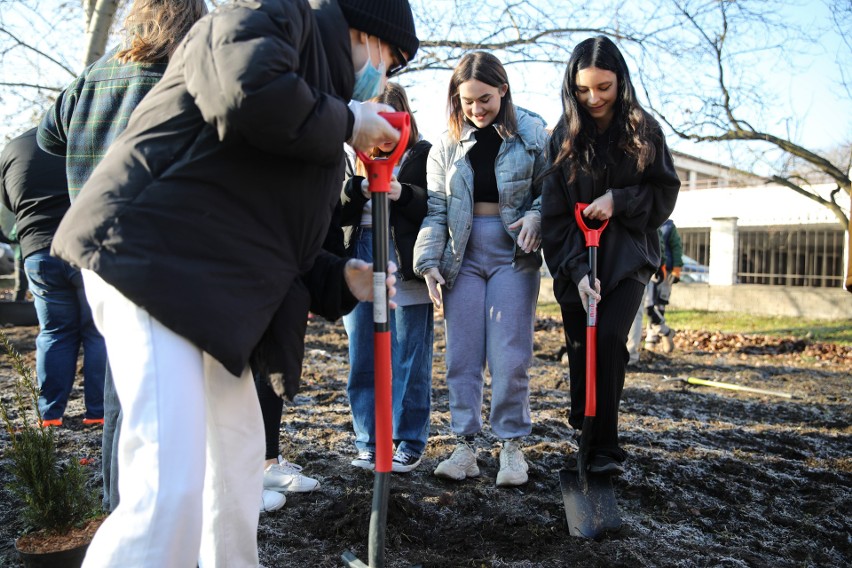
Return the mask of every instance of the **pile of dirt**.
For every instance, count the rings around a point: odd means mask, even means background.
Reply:
[[[533,567],[598,566],[651,567],[844,566],[852,560],[852,443],[850,378],[852,374],[850,349],[802,340],[697,332],[678,332],[672,355],[642,352],[639,364],[629,370],[621,411],[622,443],[629,455],[625,473],[614,484],[624,520],[623,531],[595,543],[568,536],[557,474],[576,445],[567,421],[568,379],[558,353],[563,341],[560,320],[541,316],[536,324],[535,357],[531,372],[533,432],[524,443],[531,479],[523,488],[496,489],[499,442],[487,428],[476,441],[481,477],[456,483],[434,477],[431,470],[454,448],[444,376],[444,344],[441,321],[436,323],[431,437],[422,465],[411,473],[392,476],[385,563],[390,568],[422,564],[426,567]],[[346,337],[340,324],[311,319],[302,389],[293,403],[287,404],[281,427],[282,454],[322,482],[314,493],[289,495],[284,509],[261,517],[259,533],[261,564],[271,567],[340,567],[340,554],[348,549],[366,561],[373,475],[348,464],[355,454],[345,387],[347,371]],[[77,457],[92,458],[93,477],[99,470],[100,431],[82,427],[82,390],[76,387],[60,438],[63,448]],[[22,529],[8,492],[0,509],[0,565],[18,566],[11,543]],[[690,386],[665,379],[691,376],[792,393],[792,399]],[[14,344],[32,361],[36,328],[6,328]],[[6,360],[0,368],[0,397],[8,401],[11,370]],[[7,474],[0,459],[0,485]],[[491,404],[488,388],[484,408]]]

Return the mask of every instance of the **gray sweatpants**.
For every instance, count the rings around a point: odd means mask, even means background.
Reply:
[[[482,428],[482,410],[485,363],[492,376],[492,395],[489,421],[495,435],[503,439],[522,437],[531,433],[528,369],[532,358],[535,311],[541,276],[537,269],[517,270],[512,266],[514,243],[498,216],[475,216],[459,274],[452,288],[444,291],[444,312],[446,331],[447,380],[453,432],[459,435],[477,434]]]

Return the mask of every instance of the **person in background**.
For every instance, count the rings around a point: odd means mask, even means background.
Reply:
[[[407,0],[233,0],[198,20],[172,55],[164,75],[133,112],[127,126],[89,178],[60,225],[51,251],[83,270],[87,297],[108,347],[115,384],[124,416],[119,444],[120,504],[100,527],[88,549],[84,566],[257,566],[258,497],[263,487],[264,430],[260,405],[249,365],[257,348],[272,382],[279,373],[277,354],[288,347],[280,335],[304,325],[309,305],[292,293],[294,282],[315,270],[343,180],[344,142],[364,151],[400,135],[379,113],[390,107],[347,101],[379,95],[386,77],[402,69],[419,48],[413,17]],[[355,259],[330,261],[323,282],[337,281],[341,301],[368,300],[372,291],[371,265]]]
[[[169,58],[192,25],[208,11],[204,0],[134,0],[123,23],[123,40],[88,67],[60,93],[53,105],[43,117],[38,130],[38,144],[48,152],[65,157],[69,193],[72,203],[115,139],[125,128],[132,112],[163,75]],[[103,509],[113,511],[119,503],[118,482],[118,446],[122,415],[110,367],[107,360],[104,382],[104,420],[102,445]]]
[[[332,287],[340,282],[333,278],[325,279],[327,271],[316,266],[307,276],[294,281],[289,294],[289,301],[285,302],[279,311],[278,321],[291,323],[278,327],[279,337],[269,337],[252,354],[251,365],[263,420],[265,443],[265,454],[261,511],[276,510],[281,499],[269,500],[269,493],[279,494],[286,501],[285,493],[312,492],[320,486],[320,481],[301,473],[302,467],[285,459],[280,452],[280,430],[285,398],[292,401],[297,393],[302,371],[307,323],[312,312],[331,321],[338,319],[347,311],[353,309],[356,304],[340,301],[342,290]],[[340,224],[340,204],[335,208],[323,246],[323,260],[332,260],[335,256],[341,258],[346,256]],[[311,312],[306,314],[305,308],[309,303]],[[293,322],[305,322],[294,326]],[[289,307],[293,313],[286,313]]]
[[[0,242],[8,244],[12,249],[14,257],[10,260],[14,263],[12,269],[14,276],[14,285],[12,293],[12,301],[21,302],[26,301],[26,297],[28,289],[28,284],[24,264],[23,255],[17,235],[17,230],[15,217],[14,213],[0,203]],[[4,261],[9,260],[4,257]]]
[[[102,423],[104,372],[107,354],[103,338],[96,328],[84,293],[81,272],[67,263],[49,254],[51,243],[59,223],[70,206],[63,159],[45,152],[37,146],[36,129],[32,128],[10,141],[0,155],[0,196],[4,205],[14,213],[26,274],[33,297],[40,328],[36,341],[36,371],[39,387],[38,404],[42,426],[63,426],[63,417],[76,375],[78,355],[82,346],[85,412],[82,424],[93,425]]]
[[[569,364],[571,399],[569,424],[581,430],[585,411],[586,313],[590,296],[601,302],[597,305],[597,409],[595,429],[590,438],[589,471],[600,474],[621,474],[625,456],[618,439],[618,410],[623,388],[628,354],[625,346],[628,332],[641,301],[645,286],[661,265],[659,227],[669,217],[675,205],[680,185],[665,138],[657,122],[639,105],[626,63],[614,42],[602,35],[582,41],[574,48],[565,71],[562,90],[563,113],[552,134],[547,153],[549,167],[542,186],[542,242],[545,259],[554,278],[554,294],[561,307]],[[582,211],[590,226],[610,220],[599,241],[597,282],[590,282],[588,252],[583,233],[573,214],[577,203],[590,204]]]
[[[672,353],[674,346],[673,340],[674,332],[665,322],[665,311],[669,301],[673,285],[679,282],[683,265],[682,250],[682,243],[678,230],[670,218],[658,229],[662,254],[661,265],[659,269],[651,278],[645,289],[642,306],[638,310],[628,336],[627,346],[629,354],[628,364],[636,364],[639,359],[639,347],[641,342],[643,313],[648,315],[648,326],[646,331],[645,348],[650,350],[659,342],[664,353]]]
[[[396,449],[391,466],[394,472],[409,472],[419,465],[428,440],[430,419],[433,330],[432,304],[425,283],[414,275],[413,258],[414,243],[427,209],[426,162],[431,144],[420,136],[412,115],[410,134],[406,150],[396,168],[390,186],[390,256],[399,266],[396,302],[398,307],[390,316],[392,348],[393,439]],[[356,437],[355,443],[358,454],[351,465],[373,470],[375,466],[375,408],[373,342],[373,309],[371,303],[361,303],[343,319],[349,342],[350,369],[347,389]],[[341,218],[348,255],[371,263],[373,251],[372,212],[369,185],[363,163],[358,159],[355,174],[348,178],[341,193],[342,213]],[[372,100],[391,106],[397,111],[412,114],[405,91],[397,83],[389,83],[383,94]],[[371,158],[387,156],[395,150],[396,144],[388,143],[371,149]]]
[[[522,485],[528,481],[528,467],[522,451],[522,439],[531,432],[528,369],[532,359],[535,311],[540,281],[540,194],[534,182],[544,170],[545,125],[541,117],[514,106],[506,72],[498,58],[486,52],[473,52],[462,57],[450,80],[448,98],[449,130],[430,152],[428,163],[428,211],[415,244],[415,272],[425,278],[434,305],[445,310],[447,379],[452,428],[458,439],[453,454],[438,464],[434,475],[451,479],[479,476],[474,437],[482,430],[482,405],[486,363],[492,378],[490,422],[492,432],[501,440],[500,467],[496,482],[501,487]]]

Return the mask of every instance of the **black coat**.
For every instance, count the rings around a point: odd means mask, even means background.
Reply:
[[[428,141],[420,140],[410,149],[409,154],[401,166],[397,178],[401,185],[401,193],[398,200],[390,202],[390,227],[403,280],[412,280],[417,278],[413,270],[413,248],[423,220],[427,212],[427,194],[426,163],[431,145]],[[347,254],[353,257],[353,235],[356,228],[360,225],[363,208],[368,200],[360,190],[363,177],[355,175],[347,178],[340,196],[342,206],[341,217]]]
[[[603,297],[625,278],[634,278],[646,284],[660,264],[660,242],[657,230],[669,217],[674,208],[680,185],[664,136],[657,122],[650,115],[645,116],[653,123],[653,135],[656,154],[654,161],[639,173],[634,159],[612,144],[605,158],[606,172],[599,172],[599,184],[589,173],[579,172],[574,182],[569,184],[564,170],[557,170],[544,178],[542,188],[542,247],[547,264],[554,278],[554,291],[557,301],[562,305],[580,304],[577,285],[589,272],[588,254],[583,235],[574,217],[574,207],[577,202],[590,203],[608,189],[612,191],[614,210],[608,226],[602,233],[598,255],[598,273]],[[548,156],[555,156],[558,150],[552,138],[548,152]]]
[[[354,81],[348,26],[336,2],[328,0],[315,10],[304,0],[238,0],[225,4],[196,23],[173,56],[163,78],[134,111],[128,125],[91,176],[61,224],[53,244],[53,253],[77,266],[90,269],[162,323],[220,361],[230,372],[239,376],[274,317],[285,329],[292,316],[275,316],[281,310],[294,311],[287,298],[294,280],[311,272],[327,231],[343,178],[343,144],[351,135],[353,117],[347,107]],[[342,279],[342,261],[330,265]],[[306,311],[302,293],[296,313]]]
[[[48,153],[38,147],[36,137],[36,128],[32,128],[10,141],[0,155],[0,200],[16,216],[17,238],[21,246],[23,258],[49,247],[62,218],[70,206],[65,168],[65,159]]]

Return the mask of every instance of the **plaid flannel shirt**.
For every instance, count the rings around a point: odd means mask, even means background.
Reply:
[[[122,63],[113,58],[120,47],[115,47],[91,65],[60,94],[54,104],[44,116],[38,129],[38,143],[45,151],[66,157],[66,166],[69,193],[72,203],[91,173],[105,154],[113,141],[125,128],[132,112],[142,99],[159,81],[166,69],[166,63],[149,64]]]

